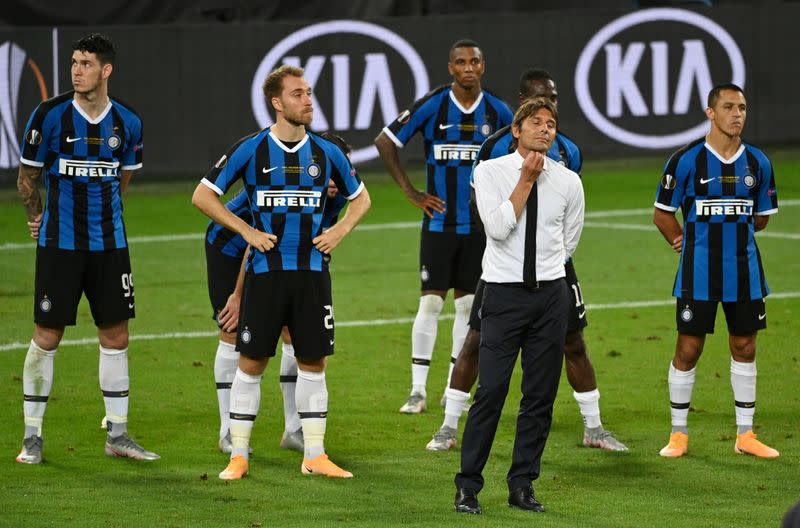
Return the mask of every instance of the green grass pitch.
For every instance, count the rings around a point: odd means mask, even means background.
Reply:
[[[429,379],[429,411],[417,417],[397,413],[410,387],[410,322],[374,324],[374,320],[413,319],[418,295],[418,227],[357,229],[334,253],[332,268],[338,347],[329,364],[330,417],[325,445],[334,460],[357,475],[349,482],[301,476],[299,454],[277,448],[283,425],[276,361],[271,362],[264,377],[261,412],[255,424],[250,477],[229,484],[216,479],[227,458],[216,450],[218,422],[212,363],[216,344],[207,296],[202,235],[207,221],[189,204],[194,182],[147,183],[147,171],[135,177],[126,200],[126,224],[131,239],[197,233],[196,238],[131,242],[138,316],[131,323],[130,365],[131,383],[130,431],[147,448],[162,454],[160,462],[142,463],[104,457],[100,423],[104,410],[97,381],[97,344],[63,345],[56,356],[54,387],[45,420],[45,462],[38,467],[14,463],[22,438],[22,371],[25,349],[32,331],[33,247],[16,248],[28,242],[23,211],[13,190],[0,191],[0,526],[160,527],[383,526],[516,526],[534,522],[541,527],[778,526],[785,511],[800,498],[799,395],[800,277],[800,156],[792,152],[774,155],[781,209],[758,240],[773,295],[767,300],[769,328],[759,336],[757,433],[783,454],[771,462],[734,454],[735,427],[724,319],[720,317],[700,363],[690,417],[690,452],[680,460],[664,460],[657,455],[670,433],[666,372],[674,347],[674,307],[669,300],[677,259],[652,224],[652,203],[663,160],[593,163],[584,167],[588,222],[574,260],[588,307],[587,345],[597,373],[603,423],[632,448],[624,455],[579,447],[583,424],[564,376],[536,490],[549,512],[536,516],[506,507],[505,474],[509,464],[519,392],[519,372],[515,374],[480,496],[486,514],[476,519],[453,514],[453,477],[459,466],[459,452],[429,453],[423,448],[441,422],[444,411],[438,406],[449,361],[451,320],[442,320]],[[413,223],[419,216],[384,175],[363,173],[374,203],[363,224]],[[65,340],[92,338],[95,332],[86,302],[79,309],[79,325],[66,331]],[[199,337],[164,337],[195,332]],[[444,311],[453,312],[450,298]]]

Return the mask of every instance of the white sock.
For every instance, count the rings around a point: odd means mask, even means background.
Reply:
[[[599,404],[600,394],[598,389],[585,392],[573,392],[573,395],[578,404],[586,428],[592,429],[602,426]]]
[[[282,353],[280,367],[280,385],[283,397],[283,401],[285,425],[285,431],[290,432],[294,432],[301,428],[300,419],[297,412],[297,408],[295,398],[298,371],[293,345],[284,343],[282,346]]]
[[[108,437],[117,437],[127,432],[129,393],[129,382],[127,349],[110,349],[100,346],[99,369],[99,379],[105,405]]]
[[[296,389],[296,402],[304,437],[304,457],[310,460],[315,458],[324,453],[324,439],[326,428],[328,404],[328,395],[325,376],[325,372],[312,372],[298,369],[298,377]]]
[[[677,370],[671,362],[670,364],[668,377],[671,411],[671,416],[672,432],[687,432],[687,423],[689,410],[693,388],[695,381],[696,368],[686,371]]]
[[[459,419],[465,408],[470,395],[469,393],[454,389],[448,387],[445,392],[446,399],[445,414],[443,425],[454,429],[458,429]]]
[[[23,405],[25,430],[24,437],[41,436],[43,419],[53,382],[54,358],[57,349],[48,351],[41,348],[32,340],[25,359],[23,373],[23,385],[24,401]]]
[[[425,295],[420,297],[419,309],[412,327],[412,393],[418,393],[426,397],[426,388],[427,378],[436,338],[438,326],[438,318],[445,301],[437,295]]]
[[[235,344],[230,344],[220,340],[215,356],[214,371],[217,392],[220,421],[220,427],[219,436],[221,440],[229,431],[230,427],[230,395],[231,387],[238,365],[239,354],[235,347]]]
[[[753,429],[753,419],[755,411],[757,370],[755,361],[751,363],[738,362],[731,358],[730,373],[731,383],[733,391],[735,403],[735,412],[737,429],[738,435]]]
[[[452,374],[456,360],[463,346],[469,328],[468,323],[474,297],[474,294],[466,295],[454,300],[455,310],[455,316],[452,329],[452,340],[451,357],[446,386],[449,387]]]
[[[260,389],[261,375],[253,376],[247,374],[237,368],[231,389],[230,398],[230,430],[233,449],[230,457],[241,456],[249,460],[249,443],[254,422],[258,413],[260,402]]]

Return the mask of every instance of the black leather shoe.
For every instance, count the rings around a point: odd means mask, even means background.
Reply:
[[[478,501],[476,492],[474,490],[466,488],[458,488],[455,496],[455,500],[454,504],[456,512],[470,514],[482,514],[482,509]]]
[[[509,492],[508,501],[509,506],[516,507],[527,511],[540,512],[544,512],[545,510],[544,506],[536,499],[532,486],[518,488]]]

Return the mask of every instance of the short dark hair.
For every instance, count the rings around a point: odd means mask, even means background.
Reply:
[[[452,59],[454,54],[455,50],[459,48],[476,48],[480,49],[480,47],[476,41],[469,39],[460,39],[454,43],[451,47],[449,51],[449,58]]]
[[[714,108],[714,106],[720,98],[720,95],[723,90],[730,90],[738,92],[744,94],[743,89],[737,85],[733,83],[724,83],[716,86],[709,92],[707,100],[707,108]]]
[[[536,81],[552,81],[555,85],[555,80],[549,72],[543,69],[531,69],[524,72],[521,76],[519,82],[519,90],[520,94],[526,94],[531,82]]]
[[[266,78],[262,86],[263,92],[267,100],[270,101],[274,97],[280,97],[283,88],[282,83],[284,78],[290,76],[303,78],[304,72],[302,68],[284,64],[270,73]]]
[[[85,36],[76,41],[72,45],[72,50],[87,53],[91,53],[95,54],[101,64],[113,64],[116,56],[116,52],[112,41],[107,37],[98,33],[94,33]]]
[[[349,155],[352,150],[350,146],[345,139],[340,136],[327,131],[320,134],[320,137],[331,142],[337,146],[345,155]]]

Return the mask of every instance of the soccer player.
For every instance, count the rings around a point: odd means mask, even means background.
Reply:
[[[771,162],[761,150],[743,141],[741,137],[747,114],[746,98],[741,88],[733,84],[715,86],[709,93],[705,113],[711,125],[708,134],[674,153],[666,164],[656,195],[654,222],[670,246],[681,255],[673,290],[676,301],[677,342],[668,373],[672,428],[668,445],[659,452],[663,457],[681,457],[688,449],[687,419],[695,380],[696,365],[703,350],[707,333],[713,335],[718,304],[722,302],[727,324],[731,357],[730,372],[737,429],[735,452],[766,458],[777,458],[780,452],[757,440],[753,427],[756,397],[756,337],[759,330],[766,328],[766,311],[764,299],[769,292],[754,233],[767,227],[769,216],[778,212],[777,191]],[[679,207],[685,220],[682,228],[674,216]]]
[[[113,69],[115,50],[111,40],[99,34],[90,34],[72,45],[71,78],[74,89],[41,103],[30,117],[22,143],[22,153],[17,185],[27,214],[31,236],[37,240],[34,311],[35,328],[24,366],[23,375],[25,433],[22,449],[16,460],[23,463],[36,464],[42,461],[42,422],[52,385],[54,357],[66,326],[74,325],[81,295],[85,292],[98,331],[99,345],[99,377],[107,418],[106,455],[144,460],[158,460],[158,455],[141,447],[127,433],[129,388],[128,365],[128,320],[134,317],[134,290],[121,199],[134,171],[142,166],[142,121],[130,106],[108,95],[108,81]],[[44,171],[47,203],[43,210],[37,183]]]
[[[476,227],[476,217],[469,208],[471,167],[481,143],[496,130],[511,123],[513,115],[508,105],[480,86],[485,67],[483,53],[473,40],[461,40],[452,45],[449,54],[448,70],[454,82],[434,89],[383,129],[374,142],[389,172],[401,188],[409,201],[424,212],[421,235],[420,254],[421,295],[418,310],[412,328],[412,387],[408,399],[400,409],[401,413],[420,413],[426,409],[426,388],[428,372],[436,339],[438,321],[448,289],[454,289],[455,318],[452,331],[452,344],[448,383],[455,359],[465,338],[475,285],[480,276],[485,237]],[[400,163],[398,152],[417,132],[423,133],[427,166],[427,192],[415,189]]]
[[[570,293],[574,296],[568,311],[568,328],[564,346],[567,376],[584,421],[583,445],[613,451],[627,451],[627,447],[602,426],[599,404],[600,394],[597,387],[596,378],[583,335],[583,329],[587,326],[586,309],[573,262],[570,257],[565,264],[566,278]],[[425,448],[432,451],[448,450],[455,446],[459,419],[467,404],[469,393],[477,378],[479,361],[478,350],[480,339],[481,322],[479,314],[485,284],[481,279],[476,288],[477,301],[473,305],[469,321],[469,331],[456,361],[450,383],[446,391],[445,419],[442,425]],[[557,106],[557,87],[551,75],[543,70],[528,70],[520,77],[519,104],[534,98],[543,97]],[[582,159],[580,151],[574,142],[558,129],[554,142],[547,152],[547,157],[580,174]],[[476,163],[504,156],[513,151],[511,126],[496,131],[481,147]]]
[[[217,391],[220,417],[219,447],[222,452],[231,453],[232,449],[230,433],[230,391],[240,356],[236,348],[236,336],[244,273],[244,261],[247,245],[242,236],[211,220],[207,229],[205,244],[208,289],[213,312],[212,316],[220,328],[219,342],[215,356],[214,372]],[[285,326],[281,333],[282,349],[280,368],[280,385],[283,398],[285,427],[280,443],[281,448],[303,451],[304,446],[302,431],[295,403],[295,392],[297,377],[297,366],[294,356],[294,350],[288,330]],[[346,202],[331,179],[322,224],[324,230],[336,223],[338,216]],[[247,199],[247,194],[243,189],[224,206],[247,224],[252,224],[252,215]],[[348,156],[351,148],[341,137],[325,132],[322,137],[333,142]]]
[[[311,89],[300,68],[285,65],[268,74],[263,87],[265,96],[276,111],[276,123],[237,142],[213,167],[195,190],[192,202],[213,220],[241,235],[250,246],[240,312],[236,347],[240,353],[239,362],[230,393],[230,426],[232,450],[229,466],[219,475],[224,480],[240,479],[248,473],[249,440],[260,402],[260,380],[269,358],[275,354],[275,347],[283,325],[287,326],[292,336],[298,368],[295,397],[304,437],[304,457],[301,467],[302,473],[348,478],[352,475],[329,460],[324,448],[328,396],[325,378],[326,357],[334,352],[334,320],[328,264],[330,254],[370,208],[369,194],[345,155],[336,145],[306,130],[313,117]],[[225,208],[219,199],[240,177],[244,182],[253,218],[253,226],[249,225]],[[322,220],[329,179],[333,179],[338,189],[350,203],[344,217],[327,231],[322,232]]]

